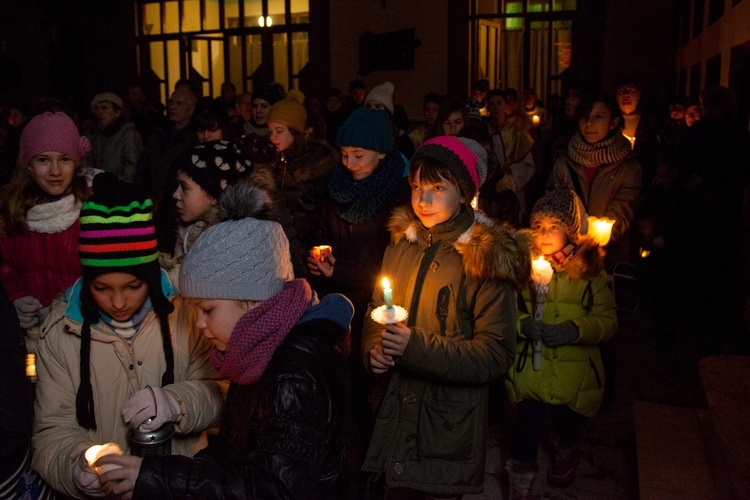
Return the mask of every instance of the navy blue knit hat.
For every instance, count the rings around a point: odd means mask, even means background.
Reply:
[[[391,123],[386,111],[364,108],[359,108],[352,113],[344,124],[337,130],[336,145],[357,147],[382,153],[387,153],[393,150],[393,136]]]

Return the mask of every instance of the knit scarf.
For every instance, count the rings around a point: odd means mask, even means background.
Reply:
[[[355,181],[345,167],[341,164],[334,168],[329,183],[329,192],[331,196],[338,204],[338,215],[351,224],[360,224],[374,217],[381,209],[399,182],[403,181],[406,168],[405,158],[399,152],[392,152],[387,155],[381,163],[369,177],[360,181]]]
[[[551,255],[546,257],[552,266],[555,272],[561,272],[565,270],[565,266],[572,257],[576,249],[576,245],[572,244],[568,244],[560,250]]]
[[[33,206],[27,212],[27,223],[30,230],[37,233],[53,234],[62,232],[78,221],[81,207],[81,203],[77,200],[73,194],[69,194],[58,200]]]
[[[139,310],[135,312],[133,316],[128,321],[119,321],[115,320],[108,315],[101,311],[100,312],[100,319],[111,328],[117,335],[126,340],[128,340],[134,336],[138,331],[143,321],[151,310],[152,308],[152,303],[149,296]]]
[[[310,305],[312,298],[312,290],[305,279],[295,279],[286,282],[282,291],[262,303],[242,316],[232,331],[225,352],[214,348],[211,353],[211,363],[218,370],[222,376],[240,385],[249,385],[259,380],[269,363],[274,353]]]
[[[623,159],[629,154],[631,150],[629,141],[624,137],[618,131],[614,131],[607,137],[601,141],[591,144],[585,141],[579,131],[574,135],[571,140],[568,147],[568,155],[574,162],[587,167],[599,166],[614,163]]]

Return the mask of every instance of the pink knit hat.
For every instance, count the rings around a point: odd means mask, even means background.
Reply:
[[[74,160],[76,167],[80,165],[82,157],[92,149],[88,138],[80,135],[76,126],[72,119],[62,112],[46,112],[32,118],[23,130],[20,141],[19,163],[24,167],[28,166],[34,156],[44,152],[51,151],[67,154]]]

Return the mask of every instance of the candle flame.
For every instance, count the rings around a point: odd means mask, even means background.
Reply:
[[[383,289],[388,290],[386,289],[390,289],[390,283],[388,279],[389,278],[384,277],[381,282]]]

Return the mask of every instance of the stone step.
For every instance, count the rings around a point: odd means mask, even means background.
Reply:
[[[735,355],[716,355],[701,359],[698,364],[701,378],[709,406],[710,418],[713,425],[714,445],[718,448],[717,453],[725,462],[717,467],[727,475],[727,493],[721,498],[750,498],[750,357]]]
[[[634,402],[634,411],[640,500],[659,499],[713,499],[718,498],[699,415],[694,409],[644,402]]]

